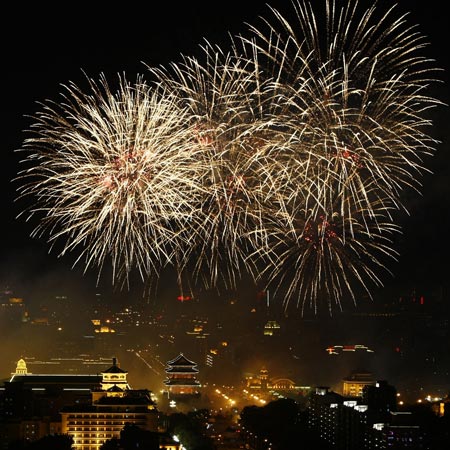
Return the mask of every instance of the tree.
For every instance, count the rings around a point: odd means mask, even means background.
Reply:
[[[319,448],[325,450],[330,448],[326,443],[321,441],[307,426],[307,422],[298,405],[293,399],[280,399],[269,403],[262,407],[252,406],[248,406],[243,409],[240,415],[241,419],[241,425],[248,431],[252,433],[253,445],[258,445],[266,441],[271,443],[274,449],[296,448],[303,449]]]
[[[176,435],[187,450],[210,450],[214,448],[213,443],[205,434],[204,424],[206,415],[203,409],[199,414],[195,413],[191,414],[175,413],[169,416],[169,431],[171,435]]]
[[[159,450],[159,434],[151,431],[145,430],[134,424],[127,424],[121,432],[120,435],[120,442],[125,450],[140,448],[144,448],[147,450]]]
[[[73,440],[72,436],[60,434],[62,435],[49,435],[42,438],[38,440],[33,442],[25,448],[28,450],[72,450]]]
[[[120,439],[116,438],[113,438],[106,441],[100,446],[100,450],[116,450],[121,448],[120,445]]]
[[[159,450],[159,433],[148,431],[134,424],[126,424],[120,434],[120,438],[112,438],[102,444],[99,450],[115,450],[120,449],[129,450],[139,448],[147,450]]]

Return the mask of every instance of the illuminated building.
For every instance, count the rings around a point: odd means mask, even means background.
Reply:
[[[26,363],[24,359],[20,359],[17,364],[15,373],[11,375],[13,375],[17,374],[18,375],[25,375],[28,373]]]
[[[115,333],[115,330],[105,325],[103,325],[99,328],[94,330],[96,334],[97,333]]]
[[[145,430],[152,431],[157,431],[158,413],[148,390],[122,392],[118,389],[111,388],[90,405],[84,406],[74,406],[66,407],[61,410],[61,427],[62,433],[72,436],[74,440],[73,450],[98,450],[105,441],[114,438],[119,438],[121,430],[128,424],[134,424]]]
[[[103,443],[107,440],[120,437],[120,433],[126,424],[134,424],[144,430],[157,432],[158,412],[148,390],[131,390],[127,382],[127,372],[121,369],[114,357],[112,366],[101,373],[100,387],[92,391],[90,404],[68,406],[61,409],[61,432],[74,438],[73,450],[98,450]]]
[[[338,406],[342,404],[343,400],[342,396],[334,392],[330,391],[328,387],[317,387],[314,393],[311,394],[308,409],[308,426],[317,432],[321,439],[322,439],[334,446],[337,444],[340,430],[339,415],[340,408]]]
[[[308,408],[308,427],[313,430],[335,450],[349,450],[398,449],[402,448],[415,449],[431,448],[426,445],[426,435],[411,412],[400,412],[392,411],[395,405],[396,390],[385,381],[381,381],[372,386],[367,386],[364,390],[364,398],[346,399],[342,396],[331,391],[326,387],[317,387],[315,393],[310,394]]]
[[[247,375],[245,378],[245,384],[247,389],[266,392],[270,390],[276,397],[288,393],[296,392],[302,395],[306,395],[310,392],[311,388],[310,386],[300,386],[290,379],[285,377],[281,377],[269,378],[269,372],[263,365],[258,375]]]
[[[432,405],[431,409],[437,416],[442,417],[447,415],[450,414],[450,394],[449,394],[444,398],[435,398],[433,402],[432,401]]]
[[[412,412],[391,412],[388,421],[374,424],[367,434],[366,442],[367,448],[388,449],[398,449],[402,448],[419,449],[429,448],[425,444],[425,436],[420,426],[412,423]]]
[[[270,320],[265,324],[264,329],[264,335],[267,336],[271,336],[276,335],[279,333],[280,329],[280,325],[274,320]]]
[[[180,440],[175,440],[172,436],[165,434],[166,435],[161,435],[159,441],[159,447],[160,449],[171,450],[178,450],[182,447],[180,442],[178,441]]]
[[[331,445],[334,449],[357,450],[361,450],[365,448],[364,443],[368,420],[367,417],[368,405],[359,404],[357,400],[347,400],[342,396],[329,390],[329,387],[318,387],[315,392],[310,396],[309,411],[309,420],[308,424],[309,428],[314,429],[322,439]]]
[[[246,379],[246,384],[247,388],[252,389],[262,390],[266,390],[271,387],[268,376],[268,370],[264,367],[262,367],[260,371],[258,376],[254,377],[255,376],[247,376]]]
[[[213,343],[216,345],[207,347],[205,351],[205,355],[203,359],[204,363],[203,368],[202,377],[205,382],[209,382],[221,384],[230,384],[230,371],[223,369],[226,367],[231,367],[235,364],[234,359],[235,355],[234,350],[234,346],[229,344],[229,342],[225,340],[220,340]],[[202,349],[198,344],[197,348]]]
[[[111,356],[96,356],[95,358],[86,354],[81,354],[75,357],[55,357],[47,359],[37,359],[33,357],[23,358],[29,374],[32,372],[38,374],[82,374],[98,374],[107,366],[111,363]]]
[[[119,367],[114,357],[113,364],[99,375],[32,374],[28,372],[24,359],[18,361],[16,371],[0,392],[0,449],[7,449],[10,443],[19,440],[35,441],[49,434],[68,434],[74,438],[73,450],[98,450],[105,441],[114,437],[119,439],[121,431],[126,424],[134,424],[145,430],[156,432],[158,428],[158,412],[148,390],[132,390],[127,381],[127,372]]]
[[[28,372],[26,361],[21,358],[17,364],[16,370],[0,389],[0,449],[7,449],[10,442],[18,440],[35,441],[49,434],[61,433],[61,421],[59,413],[62,407],[67,404],[85,404],[89,403],[92,390],[99,386],[101,379],[100,375],[75,374],[37,374]]]
[[[375,383],[370,372],[358,371],[353,371],[348,377],[344,378],[343,383],[343,396],[348,397],[362,397],[365,386],[369,386],[375,384]]]
[[[127,381],[127,374],[129,373],[122,369],[118,366],[116,358],[113,358],[113,365],[109,368],[101,373],[102,377],[101,386],[101,391],[107,391],[113,388],[116,390],[119,389],[123,392],[129,390],[130,388]]]
[[[261,384],[261,388],[263,389],[267,389],[268,387],[268,371],[264,366],[260,371],[259,380],[260,378]]]
[[[100,375],[82,374],[40,374],[30,373],[27,368],[27,365],[24,359],[20,359],[17,364],[16,370],[12,375],[9,381],[4,383],[5,393],[21,393],[21,396],[26,397],[28,392],[34,394],[29,396],[30,400],[37,395],[41,397],[45,396],[45,393],[57,393],[67,399],[75,398],[79,400],[79,396],[83,396],[90,395],[90,392],[100,384],[102,379]],[[11,399],[12,406],[15,406],[15,400]],[[29,408],[20,406],[18,407],[26,410]],[[42,404],[42,398],[38,401]],[[30,409],[35,409],[35,407],[30,407]]]
[[[199,389],[201,386],[200,382],[196,379],[198,373],[197,364],[189,360],[181,352],[177,357],[172,360],[167,362],[168,367],[165,370],[167,378],[164,383],[168,391],[169,397],[177,396],[197,396],[200,394]]]
[[[197,339],[205,339],[208,335],[209,337],[209,333],[205,332],[205,328],[207,324],[207,320],[194,319],[192,325],[192,330],[190,331],[186,331],[186,334],[194,337]]]
[[[210,349],[206,356],[206,361],[205,359],[206,366],[211,367],[215,366],[214,365],[214,355],[217,355],[218,353],[219,352],[215,349]]]

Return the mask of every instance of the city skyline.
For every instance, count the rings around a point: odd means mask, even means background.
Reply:
[[[355,370],[370,371],[375,379],[387,379],[396,385],[408,398],[420,398],[423,392],[444,395],[448,389],[448,375],[450,368],[448,356],[448,334],[449,308],[434,298],[408,297],[380,305],[378,310],[359,308],[336,317],[302,318],[280,315],[277,310],[268,308],[262,299],[254,299],[252,306],[238,303],[212,302],[191,300],[168,305],[149,305],[142,301],[120,306],[100,297],[85,303],[74,313],[76,306],[81,306],[79,299],[61,297],[48,299],[37,308],[18,299],[12,302],[3,296],[0,303],[2,327],[0,346],[4,364],[0,378],[7,377],[18,359],[22,357],[35,361],[56,361],[50,364],[38,363],[35,373],[57,370],[71,360],[77,371],[82,369],[80,359],[89,360],[115,356],[126,366],[133,370],[133,382],[157,390],[165,377],[161,366],[181,352],[198,363],[202,382],[237,385],[250,373],[256,374],[264,367],[275,377],[289,378],[302,385],[329,385],[338,390],[343,378]],[[277,326],[268,333],[266,327],[276,322]],[[338,349],[330,353],[330,347]]]

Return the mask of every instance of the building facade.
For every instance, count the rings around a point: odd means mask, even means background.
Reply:
[[[317,433],[318,437],[328,443],[335,450],[354,450],[413,449],[417,450],[431,448],[426,446],[426,433],[415,423],[411,412],[395,412],[394,409],[392,392],[394,388],[383,381],[366,388],[366,399],[345,397],[331,391],[326,387],[317,387],[314,393],[310,394],[308,409],[308,427]],[[367,404],[362,402],[368,400]]]
[[[109,439],[118,438],[126,425],[135,425],[143,430],[158,432],[159,413],[148,389],[132,390],[127,381],[127,372],[119,367],[114,357],[113,364],[98,375],[29,374],[23,360],[19,361],[16,371],[8,382],[4,383],[4,387],[0,396],[0,450],[7,449],[9,444],[15,441],[32,442],[51,434],[66,434],[73,438],[73,450],[99,450],[102,444]]]
[[[74,405],[66,407],[61,410],[61,427],[62,433],[73,437],[73,450],[98,450],[104,442],[113,438],[120,438],[120,433],[126,425],[135,425],[144,430],[158,432],[158,412],[148,390],[132,390],[127,381],[127,372],[120,368],[114,357],[113,365],[101,373],[102,379],[99,387],[91,391],[91,403],[87,405]]]
[[[32,442],[50,434],[61,434],[61,426],[60,411],[63,406],[69,404],[89,404],[92,390],[98,387],[101,381],[101,376],[86,374],[40,374],[30,373],[24,360],[20,359],[17,364],[16,371],[11,374],[11,378],[3,383],[0,389],[0,449],[4,450],[8,448],[9,443],[18,440],[26,442]]]
[[[372,373],[363,371],[354,371],[347,377],[343,379],[343,387],[342,392],[343,396],[348,397],[362,397],[364,389],[367,386],[375,385],[375,381],[372,376]]]

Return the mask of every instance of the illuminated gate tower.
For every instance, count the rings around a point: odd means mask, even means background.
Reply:
[[[163,382],[167,387],[169,397],[187,397],[200,395],[199,388],[202,386],[196,378],[198,373],[197,364],[189,360],[181,353],[177,357],[172,360],[167,362],[167,367],[165,370],[168,378]]]

